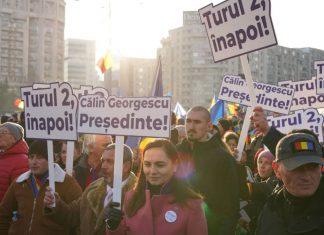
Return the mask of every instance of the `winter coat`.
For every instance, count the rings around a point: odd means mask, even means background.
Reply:
[[[288,194],[283,186],[277,190],[271,195],[261,213],[256,231],[256,235],[324,235],[324,182],[322,177],[319,187],[315,193],[315,194],[308,198],[296,198]]]
[[[188,178],[194,190],[202,194],[208,207],[206,214],[209,232],[210,234],[221,235],[229,235],[233,234],[236,226],[239,214],[239,187],[236,164],[235,160],[229,152],[225,150],[225,145],[217,134],[214,134],[208,141],[202,142],[194,142],[192,149],[189,142],[189,141],[185,139],[177,147],[180,154],[180,161],[179,172],[188,170],[181,169],[181,167],[187,164],[187,168],[192,168],[192,171],[186,174],[186,178]],[[191,161],[192,166],[189,165]]]
[[[11,183],[21,174],[29,170],[28,163],[28,144],[22,139],[10,148],[5,151],[0,153],[0,203],[3,198]]]
[[[202,207],[202,201],[199,199],[187,199],[187,205],[180,206],[174,201],[174,197],[170,194],[164,194],[151,196],[149,190],[146,190],[145,195],[145,205],[139,209],[134,216],[130,217],[124,215],[123,219],[117,229],[113,231],[107,230],[107,235],[207,235],[207,227],[205,218]],[[124,205],[127,205],[134,192],[133,191],[126,193]]]
[[[68,204],[63,200],[58,201],[56,206],[51,212],[47,214],[52,219],[58,223],[68,225],[73,227],[80,226],[80,234],[83,235],[105,234],[105,231],[104,200],[106,196],[106,184],[103,177],[95,181],[87,187],[80,198]],[[136,180],[136,177],[132,172],[122,190],[122,193],[124,196],[127,191],[131,190],[134,185]]]
[[[69,234],[69,229],[58,224],[52,221],[44,215],[44,203],[43,201],[48,181],[44,185],[40,187],[37,197],[34,198],[31,181],[31,172],[29,171],[18,177],[16,181],[12,183],[0,205],[0,234],[18,235],[22,235],[26,234],[31,235],[46,235]],[[82,192],[80,187],[74,178],[68,175],[55,163],[54,173],[55,177],[55,191],[59,193],[65,201],[70,202],[80,197]],[[17,216],[13,215],[17,211]]]

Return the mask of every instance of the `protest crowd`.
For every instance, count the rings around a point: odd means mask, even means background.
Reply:
[[[67,141],[54,141],[54,162],[55,192],[49,187],[48,147],[45,140],[36,140],[25,138],[23,113],[1,118],[0,135],[0,234],[109,234],[180,235],[253,235],[292,234],[315,235],[324,234],[324,187],[322,179],[323,151],[317,136],[310,129],[293,129],[286,135],[268,124],[266,112],[258,105],[253,110],[249,134],[241,156],[237,150],[243,115],[220,118],[213,126],[209,110],[201,106],[195,106],[188,111],[184,119],[180,119],[172,112],[171,119],[171,135],[170,139],[156,138],[126,138],[123,148],[122,183],[122,204],[113,201],[114,186],[115,136],[82,134],[74,144],[72,177],[66,173],[67,149]]]

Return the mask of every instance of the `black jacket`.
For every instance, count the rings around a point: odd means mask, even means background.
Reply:
[[[193,142],[193,149],[187,139],[183,140],[177,147],[180,154],[181,161],[180,166],[186,166],[190,165],[192,167],[192,171],[188,172],[187,170],[180,169],[179,171],[186,172],[186,175],[194,189],[198,192],[202,194],[210,212],[213,214],[213,219],[206,214],[210,234],[229,235],[233,234],[239,214],[239,192],[237,172],[234,158],[231,155],[225,148],[223,143],[218,135],[215,135],[205,142]],[[211,226],[216,228],[211,230]]]
[[[322,178],[318,189],[314,195],[308,198],[296,198],[292,196],[282,187],[281,187],[272,194],[268,200],[260,216],[256,232],[256,235],[296,235],[294,234],[303,235],[324,235],[324,182]]]

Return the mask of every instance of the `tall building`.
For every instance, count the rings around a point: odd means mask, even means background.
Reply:
[[[135,97],[151,96],[150,92],[151,92],[153,82],[155,77],[155,73],[157,60],[155,59],[131,58],[121,58],[120,65],[120,78],[119,84],[124,96]]]
[[[97,85],[98,77],[95,68],[96,67],[95,62],[95,58],[96,46],[95,41],[90,40],[74,39],[66,39],[65,42],[64,65],[64,81],[69,82],[74,88],[78,88],[82,85],[90,85],[95,86]]]
[[[31,84],[35,82],[46,82],[63,81],[64,36],[65,10],[65,4],[64,0],[0,0],[0,83],[8,82],[9,88],[15,90],[19,94],[21,86]]]
[[[169,89],[173,92],[172,100],[174,105],[178,101],[187,109],[195,105],[201,105],[208,107],[213,96],[218,95],[223,76],[227,74],[237,75],[238,74],[243,74],[241,63],[239,57],[234,58],[220,62],[214,63],[205,27],[201,22],[197,11],[185,11],[183,14],[183,26],[169,31],[169,36],[161,40],[162,47],[160,50],[162,57],[162,61],[164,89]],[[254,81],[272,84],[276,84],[280,81],[287,80],[307,80],[316,74],[313,65],[315,60],[323,60],[324,56],[324,51],[311,48],[293,49],[280,46],[275,46],[248,54],[252,77]]]

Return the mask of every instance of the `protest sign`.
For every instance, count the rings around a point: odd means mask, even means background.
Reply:
[[[220,3],[217,5],[210,4],[198,10],[202,24],[204,24],[208,35],[209,42],[212,52],[214,61],[217,62],[260,49],[272,46],[277,44],[277,40],[275,34],[270,14],[270,0],[253,0],[249,1],[237,0],[229,0]]]
[[[129,97],[121,98],[113,96],[109,96],[107,100],[99,95],[84,95],[79,98],[78,125],[78,133],[85,133],[108,134],[116,135],[133,136],[170,137],[170,127],[171,97]]]
[[[56,139],[59,140],[73,140],[77,139],[76,119],[77,103],[77,98],[73,95],[71,86],[67,83],[52,83],[50,84],[34,84],[31,86],[21,88],[21,96],[24,101],[25,119],[25,129],[27,138],[46,139],[47,143],[48,154],[49,184],[54,193],[55,189],[54,168],[54,159],[53,144],[52,140]]]
[[[82,85],[81,84],[80,89],[73,89],[73,92],[78,99],[83,95],[89,95],[87,94],[99,95],[107,99],[108,97],[108,91],[102,87],[98,87],[86,86]]]
[[[299,81],[293,82],[295,81],[286,81],[278,82],[278,85],[285,87],[292,88],[295,90],[294,95],[291,106],[290,111],[294,111],[303,109],[314,108],[323,108],[324,106],[324,93],[323,95],[319,94],[316,94],[316,79],[314,76],[313,78],[309,80]]]
[[[267,117],[268,122],[270,126],[274,127],[283,133],[287,133],[291,131],[293,129],[302,129],[300,128],[311,129],[318,137],[320,142],[323,142],[323,131],[322,129],[324,117],[319,113],[317,109],[310,108],[310,109],[296,111],[294,114],[281,116],[277,117],[270,117],[272,116]]]
[[[108,134],[116,135],[116,143],[114,167],[114,178],[113,201],[121,203],[122,168],[123,162],[123,150],[124,136],[140,136],[163,137],[169,138],[170,134],[171,97],[129,97],[121,98],[113,96],[104,97],[98,94],[79,95],[78,112],[78,133],[85,133]]]
[[[67,83],[51,83],[49,88],[34,89],[32,86],[21,88],[21,96],[24,101],[25,107],[25,123],[26,137],[31,138],[53,140],[76,140],[77,138],[76,121],[77,99],[73,94],[71,86]]]
[[[252,108],[256,105],[256,101],[253,88],[252,77],[246,53],[278,44],[277,42],[270,14],[270,0],[254,0],[250,1],[236,0],[227,0],[215,6],[212,4],[207,5],[199,10],[200,17],[202,22],[205,26],[213,56],[214,61],[216,62],[231,58],[240,55],[240,58],[246,79],[247,89],[251,99]],[[250,123],[250,119],[246,115],[243,125],[243,127],[238,146],[239,158],[240,159],[248,129],[247,127]]]
[[[254,93],[256,94],[256,103],[260,106],[267,110],[285,114],[288,114],[290,109],[292,99],[294,95],[294,90],[290,88],[282,87],[263,83],[253,82]],[[241,104],[247,106],[252,106],[250,97],[251,97],[247,89],[246,81],[242,78],[238,76],[230,75],[224,75],[223,80],[218,98],[219,99],[232,102]]]
[[[315,71],[316,69],[316,76],[317,92],[315,93],[320,94],[324,94],[324,61],[315,61],[314,66]]]

